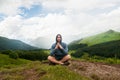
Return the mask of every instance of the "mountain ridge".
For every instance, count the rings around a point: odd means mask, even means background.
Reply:
[[[98,34],[91,36],[87,37],[74,41],[73,41],[68,45],[77,44],[87,44],[89,46],[102,43],[115,40],[120,40],[120,32],[119,32],[112,30],[108,30],[108,31]]]
[[[30,45],[19,40],[6,38],[7,37],[0,36],[0,50],[29,50],[38,49],[38,48]]]

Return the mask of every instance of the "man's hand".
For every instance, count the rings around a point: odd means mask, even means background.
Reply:
[[[63,48],[60,43],[57,43],[59,48],[62,49],[63,49]]]
[[[63,49],[63,48],[60,43],[57,43],[55,49],[59,49],[57,48]]]
[[[59,47],[57,42],[55,49],[58,49]]]

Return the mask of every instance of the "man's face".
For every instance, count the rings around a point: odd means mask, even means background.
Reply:
[[[61,40],[61,36],[59,34],[57,37],[57,41],[60,42]]]

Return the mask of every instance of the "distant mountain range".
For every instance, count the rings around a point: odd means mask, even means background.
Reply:
[[[19,40],[11,39],[10,39],[3,37],[0,36],[0,50],[28,50],[39,49],[36,47],[34,47]]]
[[[108,30],[110,31],[105,32],[95,35],[81,39],[71,42],[69,45],[78,44],[87,44],[88,46],[92,46],[93,45],[102,43],[116,40],[120,40],[120,32],[117,32],[113,30]]]
[[[84,38],[80,39],[76,38],[78,37],[75,38],[79,40],[74,41],[69,44],[69,46],[71,46],[75,48],[76,47],[82,47],[87,45],[90,46],[97,44],[103,43],[116,40],[120,40],[120,32],[112,31],[114,30],[110,30],[99,34]],[[0,50],[6,50],[10,49],[15,50],[17,49],[22,50],[27,50],[38,49],[38,48],[25,43],[19,40],[11,39],[5,38],[7,37],[1,37],[0,35]],[[46,38],[40,37],[36,39],[32,41],[31,40],[31,44],[33,44],[39,47],[40,48],[50,48],[52,44],[50,44],[54,42],[54,38],[52,41],[52,38]],[[83,44],[84,45],[79,45],[79,44]]]
[[[29,40],[29,43],[32,45],[36,46],[40,48],[50,49],[53,43],[55,43],[56,40],[55,39],[56,36],[52,36],[50,35],[48,36],[38,37],[34,39]],[[79,35],[62,35],[62,39],[63,37],[62,41],[68,44],[72,41],[78,39],[80,39],[81,36]]]

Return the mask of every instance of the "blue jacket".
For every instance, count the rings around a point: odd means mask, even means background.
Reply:
[[[55,49],[56,43],[55,43],[52,45],[50,55],[55,55],[62,56],[68,54],[68,46],[64,43],[62,42],[60,43],[63,48],[64,49]]]

